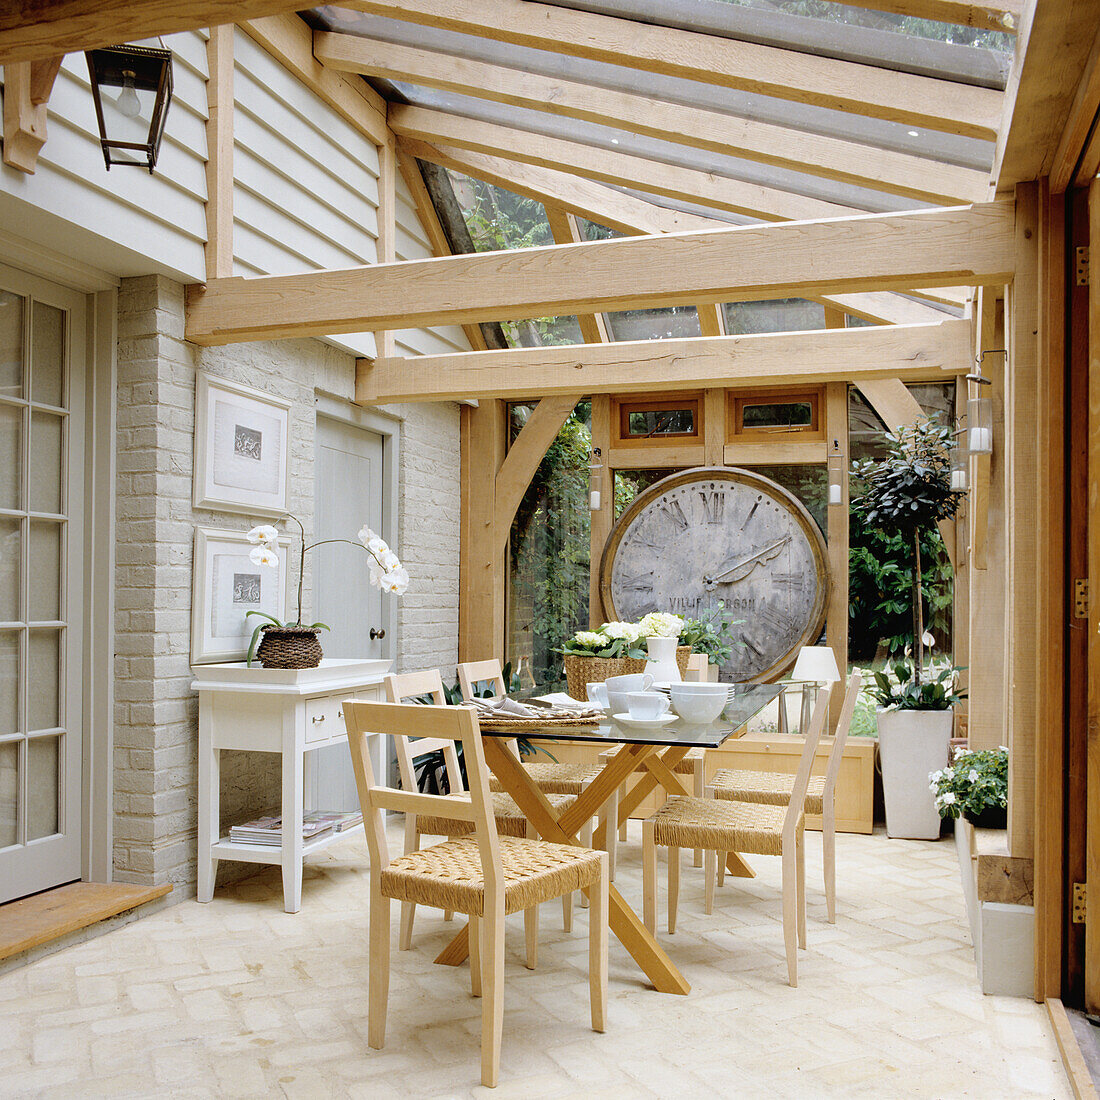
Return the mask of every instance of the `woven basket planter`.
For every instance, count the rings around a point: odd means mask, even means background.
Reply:
[[[588,701],[585,685],[589,682],[602,682],[611,677],[645,672],[648,661],[644,658],[606,658],[570,655],[564,655],[564,662],[568,695],[582,701]]]
[[[262,636],[256,654],[263,668],[294,669],[314,668],[320,664],[323,654],[319,639],[319,630],[305,627],[275,627],[272,623],[262,627]]]
[[[676,652],[676,660],[682,680],[686,675],[688,670],[688,661],[692,653],[692,646],[678,646]]]

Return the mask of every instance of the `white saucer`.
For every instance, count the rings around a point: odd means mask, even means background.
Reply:
[[[677,720],[678,716],[671,713],[664,714],[655,719],[644,719],[631,717],[628,713],[617,713],[611,716],[618,723],[629,728],[650,729],[662,727]]]

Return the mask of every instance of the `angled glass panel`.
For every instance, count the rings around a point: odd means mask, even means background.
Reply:
[[[654,340],[687,337],[697,337],[701,335],[698,313],[694,306],[678,306],[674,307],[659,307],[610,313],[606,314],[611,336],[616,341]]]
[[[558,316],[506,321],[499,322],[510,347],[534,347],[585,343],[576,316]]]
[[[555,243],[543,205],[537,201],[454,171],[447,171],[455,196],[459,203],[476,251],[482,252],[542,246]]]
[[[722,306],[727,334],[732,335],[777,332],[810,331],[825,328],[824,307],[819,303],[801,299],[782,299],[776,300],[738,302],[726,303]]]

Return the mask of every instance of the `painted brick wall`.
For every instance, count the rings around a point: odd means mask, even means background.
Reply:
[[[247,530],[249,517],[192,509],[192,484],[195,374],[198,369],[270,392],[291,402],[290,507],[311,531],[316,388],[349,398],[354,385],[354,358],[311,339],[202,349],[183,341],[183,287],[159,275],[124,281],[119,296],[118,394],[118,533],[116,583],[115,867],[119,881],[177,883],[176,897],[192,894],[195,880],[197,699],[190,690],[190,628],[194,525]],[[409,405],[386,410],[402,419],[401,461],[397,548],[413,576],[409,592],[400,604],[396,662],[398,668],[445,666],[452,673],[457,651],[459,462],[458,407]],[[279,760],[266,754],[222,753],[222,815],[225,825],[278,803]],[[248,864],[222,863],[219,878],[254,872]],[[306,604],[310,601],[307,561]]]

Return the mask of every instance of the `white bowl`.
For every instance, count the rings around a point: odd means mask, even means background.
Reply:
[[[674,688],[671,695],[673,708],[686,722],[697,724],[706,724],[714,721],[720,716],[726,705],[728,697],[724,691],[721,695],[712,694],[704,695],[693,693],[681,694]]]
[[[725,696],[729,694],[731,685],[724,683],[698,682],[685,682],[670,685],[670,692],[700,696]]]

